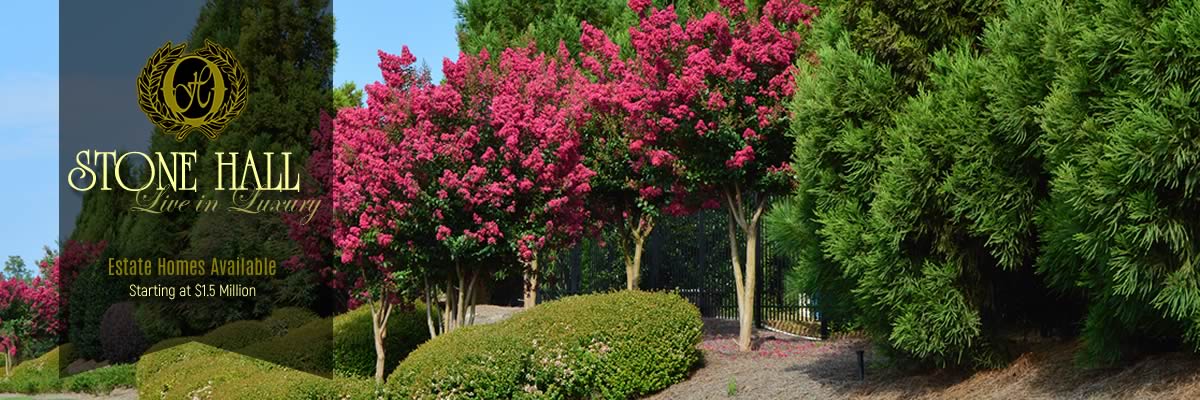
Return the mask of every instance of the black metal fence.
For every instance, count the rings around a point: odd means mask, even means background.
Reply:
[[[736,292],[726,225],[726,212],[722,210],[708,210],[684,217],[662,217],[647,242],[642,265],[641,288],[648,290],[667,290],[676,292],[696,305],[704,317],[737,319]],[[755,304],[755,326],[814,338],[822,335],[822,318],[808,297],[786,287],[788,261],[774,254],[766,243],[771,239],[760,233],[758,256],[758,288]],[[574,248],[557,256],[548,266],[541,294],[547,300],[569,295],[602,292],[623,289],[625,285],[624,266],[619,249],[614,245],[604,245],[599,239],[586,239]],[[743,238],[739,237],[739,252],[745,253]]]

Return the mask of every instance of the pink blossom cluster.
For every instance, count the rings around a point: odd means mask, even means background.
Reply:
[[[787,128],[785,103],[792,93],[801,34],[819,10],[796,0],[768,0],[759,14],[747,12],[744,0],[721,0],[719,9],[681,23],[672,5],[659,10],[648,0],[629,0],[629,7],[639,15],[638,26],[629,29],[632,56],[622,58],[618,46],[602,31],[586,23],[582,26],[580,64],[594,79],[588,95],[598,111],[624,114],[633,169],[663,169],[678,177],[687,179],[685,191],[698,191],[736,181],[754,187],[787,160],[788,149],[775,149],[767,145],[783,137]],[[660,195],[656,190],[642,190],[643,198]],[[667,206],[682,213],[688,204]]]
[[[505,49],[496,60],[485,50],[478,55],[460,54],[458,61],[443,61],[444,82],[435,85],[413,67],[416,60],[406,47],[399,56],[379,52],[384,82],[366,86],[367,107],[342,109],[333,124],[334,145],[332,195],[336,217],[332,237],[343,264],[363,262],[386,268],[389,258],[424,252],[423,257],[436,259],[510,249],[526,261],[544,246],[565,244],[579,236],[590,216],[585,205],[593,172],[584,165],[578,126],[588,119],[582,78],[562,47],[557,55],[539,54],[533,48]]]
[[[68,293],[75,278],[82,269],[92,265],[106,247],[106,242],[91,242],[68,241],[56,256],[38,263],[42,275],[28,281],[15,278],[0,280],[0,350],[11,355],[17,354],[22,341],[34,338],[48,338],[60,334],[65,327],[67,298],[59,293]]]
[[[30,281],[14,278],[0,280],[0,330],[0,350],[14,356],[18,351],[21,340],[36,337],[48,337],[58,334],[63,328],[58,312],[60,308],[57,286],[49,280],[41,277],[35,277]]]

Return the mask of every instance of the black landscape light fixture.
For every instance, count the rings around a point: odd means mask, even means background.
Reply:
[[[865,380],[865,363],[864,358],[865,350],[857,350],[857,355],[859,371],[859,380]]]

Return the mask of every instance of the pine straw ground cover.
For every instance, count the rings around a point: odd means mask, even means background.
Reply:
[[[1118,367],[1098,369],[1082,369],[1077,366],[1075,360],[1082,348],[1076,341],[1048,342],[1034,344],[1004,368],[974,373],[947,371],[932,373],[882,373],[875,377],[869,377],[866,384],[849,393],[853,398],[876,399],[1015,399],[1200,399],[1200,358],[1193,354],[1169,353],[1151,355]]]
[[[1025,350],[1004,368],[973,373],[966,370],[915,370],[888,360],[874,350],[865,338],[845,335],[829,341],[817,342],[761,330],[756,333],[755,351],[743,354],[736,350],[736,322],[706,318],[704,336],[699,346],[704,354],[704,365],[692,373],[688,379],[650,397],[656,400],[679,399],[1028,399],[1200,399],[1200,357],[1193,354],[1169,353],[1147,356],[1119,367],[1103,369],[1080,369],[1075,361],[1081,348],[1077,342],[1046,340],[1013,345]],[[866,380],[858,379],[857,349],[865,351]]]

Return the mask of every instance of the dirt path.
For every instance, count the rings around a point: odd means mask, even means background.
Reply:
[[[476,308],[475,325],[480,325],[494,323],[506,319],[517,312],[518,312],[524,309],[520,307],[512,307],[492,305],[477,305]]]
[[[700,346],[704,353],[704,366],[694,372],[689,379],[650,397],[657,400],[676,399],[819,399],[843,398],[863,383],[858,378],[857,350],[865,350],[865,361],[869,364],[873,362],[875,354],[864,341],[855,339],[821,342],[765,331],[757,332],[755,351],[748,353],[739,352],[736,345],[737,329],[736,321],[705,319],[705,335]]]

